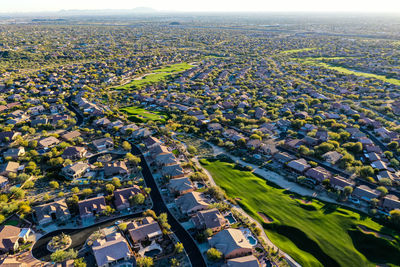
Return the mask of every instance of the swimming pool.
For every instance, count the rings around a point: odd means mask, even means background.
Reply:
[[[226,216],[225,215],[225,219],[227,219],[229,223],[229,224],[233,224],[237,222],[231,213],[229,214]]]
[[[248,236],[247,237],[248,242],[249,240],[250,245],[255,246],[257,244],[257,240],[252,236],[250,235]]]
[[[161,253],[161,252],[160,250],[156,248],[157,249],[153,249],[149,251],[146,251],[144,254],[144,255],[149,257],[153,257]]]

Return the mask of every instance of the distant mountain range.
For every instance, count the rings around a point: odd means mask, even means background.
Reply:
[[[124,14],[130,14],[134,13],[139,14],[147,14],[160,12],[158,10],[148,7],[135,7],[137,8],[129,9],[100,9],[96,10],[96,9],[91,10],[91,9],[84,10],[76,9],[64,10],[54,11],[32,12],[23,12],[19,13],[11,12],[6,13],[4,12],[0,12],[0,14],[7,15],[17,14],[22,15],[22,14],[31,15],[29,14],[36,15],[54,15],[58,16],[81,15],[101,15]]]

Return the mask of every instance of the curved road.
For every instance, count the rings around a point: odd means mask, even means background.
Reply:
[[[188,255],[193,267],[205,267],[207,266],[203,257],[198,247],[193,239],[190,235],[172,215],[166,206],[152,174],[141,151],[134,145],[132,145],[132,153],[141,158],[142,173],[147,186],[151,188],[150,194],[153,202],[153,209],[157,214],[164,213],[168,213],[168,221],[171,226],[171,229],[183,244],[186,252]],[[53,236],[56,236],[62,232],[71,235],[73,243],[70,247],[78,250],[82,248],[86,240],[92,233],[98,229],[112,225],[115,221],[123,219],[142,217],[142,213],[137,213],[111,219],[110,220],[80,229],[64,229],[51,232],[41,237],[34,245],[32,249],[32,255],[37,259],[50,260],[50,253],[47,249],[47,244]]]
[[[205,267],[207,266],[202,254],[199,249],[192,237],[172,215],[169,211],[164,202],[151,172],[141,151],[134,145],[132,145],[132,153],[141,158],[142,173],[147,186],[151,188],[151,192],[150,194],[153,201],[153,209],[157,214],[162,213],[168,213],[168,221],[171,226],[171,230],[175,233],[181,243],[183,243],[185,250],[188,255],[190,260],[193,267]]]

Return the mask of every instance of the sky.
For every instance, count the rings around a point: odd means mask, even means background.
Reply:
[[[373,13],[377,12],[400,13],[400,0],[199,0],[99,0],[0,0],[0,13],[7,12],[26,12],[53,11],[75,9],[85,10],[106,9],[131,9],[137,7],[149,7],[161,11],[204,12],[219,12],[223,11],[228,12],[254,12],[267,12],[271,11],[286,12],[304,12],[308,11],[315,12],[362,12]]]

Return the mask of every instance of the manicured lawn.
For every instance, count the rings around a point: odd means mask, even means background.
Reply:
[[[338,66],[336,66],[323,62],[321,62],[321,60],[326,59],[336,59],[334,58],[298,58],[296,59],[303,63],[310,65],[319,66],[339,72],[344,74],[360,76],[368,78],[374,78],[378,80],[400,86],[400,80],[392,78],[387,78],[386,76],[382,75],[377,75],[377,74],[361,72],[353,70]]]
[[[144,86],[156,83],[166,79],[177,73],[187,70],[192,68],[193,66],[187,63],[178,63],[180,64],[169,65],[171,66],[166,66],[160,69],[156,69],[151,71],[153,72],[145,76],[140,79],[131,81],[130,83],[120,86],[114,89],[121,90],[136,88],[140,88]]]
[[[167,116],[165,113],[158,111],[150,111],[139,107],[134,106],[130,107],[127,107],[119,109],[129,115],[128,119],[134,122],[146,122],[151,120],[152,121],[158,121],[165,122]]]
[[[304,266],[373,266],[377,263],[385,263],[400,264],[400,238],[398,233],[373,221],[370,217],[335,205],[301,197],[266,181],[250,172],[239,169],[234,164],[218,160],[214,161],[201,160],[202,164],[211,174],[218,185],[223,188],[230,197],[238,200],[239,204],[253,217],[262,223],[269,238],[279,247]],[[356,225],[363,225],[375,231],[393,236],[392,241],[361,232]],[[258,213],[263,213],[274,221],[271,223],[265,223]]]

